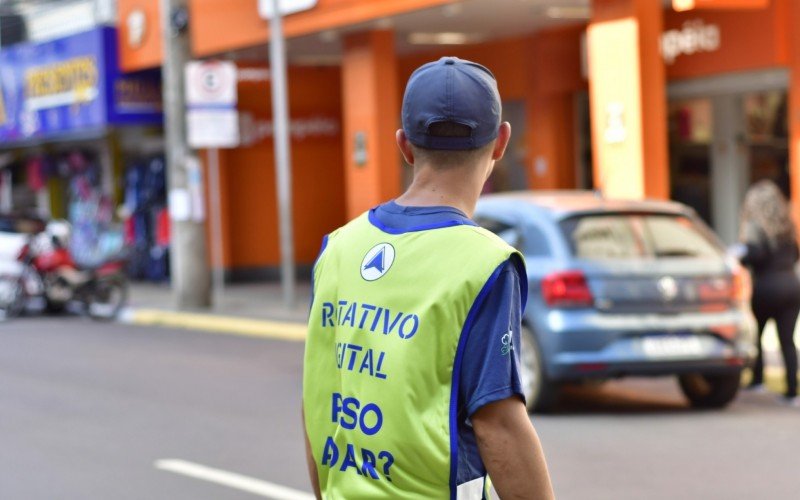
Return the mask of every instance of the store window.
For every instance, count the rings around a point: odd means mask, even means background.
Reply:
[[[789,149],[788,142],[787,94],[783,90],[748,93],[743,96],[743,103],[746,120],[745,145],[748,149],[750,165],[750,183],[765,179],[770,179],[777,183],[785,195],[789,196],[790,188],[788,164]]]
[[[710,98],[698,98],[670,102],[669,107],[670,178],[671,192],[672,199],[692,207],[707,223],[712,224],[711,197],[711,144],[713,137],[713,104]]]

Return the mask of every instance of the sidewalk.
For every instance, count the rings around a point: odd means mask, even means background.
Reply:
[[[310,282],[298,282],[296,289],[296,302],[293,308],[287,308],[284,303],[282,289],[279,283],[234,284],[228,285],[219,293],[213,294],[213,305],[210,309],[188,310],[178,310],[175,306],[175,299],[169,284],[133,283],[130,287],[128,306],[119,319],[125,323],[195,329],[242,335],[247,335],[298,341],[304,340],[311,293]]]

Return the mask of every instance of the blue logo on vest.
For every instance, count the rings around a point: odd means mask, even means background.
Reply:
[[[395,249],[390,243],[380,243],[369,250],[363,259],[360,270],[362,278],[368,281],[374,281],[385,275],[392,266],[395,256]]]

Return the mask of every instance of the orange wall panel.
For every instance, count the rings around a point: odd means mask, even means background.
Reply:
[[[531,40],[529,72],[529,98],[528,102],[526,140],[528,146],[529,186],[534,189],[573,189],[576,183],[575,158],[576,125],[575,94],[587,88],[587,82],[581,74],[581,36],[585,28],[581,25],[538,32]]]
[[[574,96],[570,93],[543,93],[533,97],[528,108],[526,139],[530,153],[527,161],[529,185],[530,189],[575,189],[575,123]],[[537,165],[545,166],[544,170],[538,170]]]
[[[791,32],[790,72],[789,107],[788,114],[789,124],[790,158],[791,197],[793,212],[796,224],[800,224],[800,29],[796,29],[800,24],[800,2],[793,1],[786,12],[789,25],[796,27]]]
[[[335,133],[317,134],[310,132],[307,138],[292,134],[293,218],[295,233],[295,257],[300,264],[311,264],[317,256],[323,236],[345,222],[345,204],[341,126],[340,73],[338,69],[324,68],[289,68],[290,116],[292,120],[320,117],[335,120],[338,128]],[[226,244],[226,267],[241,268],[277,266],[280,261],[277,203],[275,187],[274,151],[271,139],[263,138],[251,146],[221,151],[221,178],[226,190],[223,195],[224,221]],[[268,83],[263,81],[239,84],[239,108],[252,114],[261,126],[271,121],[271,100]]]
[[[118,15],[119,19],[118,28],[120,66],[123,71],[132,71],[160,66],[163,56],[161,31],[160,26],[160,17],[159,0],[118,0]],[[135,27],[134,19],[138,16],[144,19],[143,30],[143,36],[138,44],[131,44],[131,29]]]
[[[343,113],[344,129],[344,155],[347,189],[347,216],[352,218],[381,202],[401,194],[400,169],[400,155],[395,142],[395,132],[400,126],[400,106],[401,98],[397,84],[397,66],[394,45],[394,37],[391,31],[376,30],[346,37],[342,69]],[[366,150],[366,162],[362,165],[355,164],[355,136],[362,133]]]
[[[581,38],[587,27],[583,24],[572,26],[541,31],[533,36],[534,50],[533,57],[536,63],[532,76],[544,92],[576,92],[586,90],[588,83],[582,74],[581,65]]]

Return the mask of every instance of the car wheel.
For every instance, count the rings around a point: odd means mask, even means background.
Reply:
[[[680,388],[693,407],[707,409],[724,407],[734,400],[739,390],[741,378],[741,371],[734,374],[706,374],[698,373],[682,375],[678,377]]]
[[[523,393],[525,397],[528,411],[533,412],[546,412],[552,410],[558,399],[558,386],[549,380],[545,372],[540,349],[533,333],[529,328],[523,326],[521,333],[520,364],[520,376]]]

